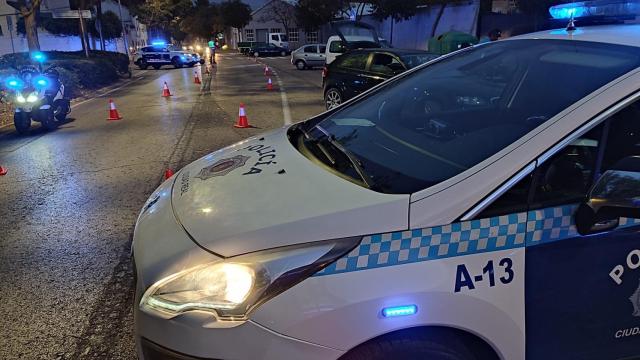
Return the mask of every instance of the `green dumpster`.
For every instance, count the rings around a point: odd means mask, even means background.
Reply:
[[[450,31],[428,40],[428,50],[430,52],[442,55],[473,45],[477,44],[479,40],[474,36],[467,33],[455,31]]]

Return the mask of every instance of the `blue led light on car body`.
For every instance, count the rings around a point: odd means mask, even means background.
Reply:
[[[402,305],[404,306],[399,306],[383,308],[382,314],[385,318],[392,317],[404,316],[413,315],[417,313],[417,305]]]
[[[616,18],[625,18],[634,17],[640,14],[640,1],[634,0],[595,0],[591,1],[578,2],[556,5],[549,8],[549,12],[553,19],[559,19],[586,18],[593,17]]]
[[[31,52],[31,57],[34,61],[39,62],[43,62],[46,60],[46,56],[41,52],[37,51],[32,53]]]

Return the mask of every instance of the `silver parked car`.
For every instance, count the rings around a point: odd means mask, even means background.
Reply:
[[[320,67],[325,65],[326,56],[325,56],[326,44],[308,44],[300,47],[291,53],[291,64],[296,66],[298,70],[303,70],[307,68],[311,68],[316,66]]]

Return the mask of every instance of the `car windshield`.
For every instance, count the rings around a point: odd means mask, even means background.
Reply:
[[[439,56],[435,54],[431,54],[425,53],[427,54],[409,54],[401,55],[400,57],[403,62],[408,68],[412,68],[425,63],[438,57]]]
[[[297,145],[300,150],[309,152],[339,175],[383,193],[412,193],[429,187],[455,176],[488,158],[585,96],[640,65],[640,48],[600,43],[559,40],[508,40],[470,48],[429,65],[378,89],[360,100],[339,110],[322,120],[301,126],[307,138]]]

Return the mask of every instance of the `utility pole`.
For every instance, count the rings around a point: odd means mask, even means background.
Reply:
[[[96,24],[98,28],[100,38],[101,50],[105,51],[105,43],[103,35],[102,24],[102,0],[98,0],[96,7],[97,12],[96,17]]]

